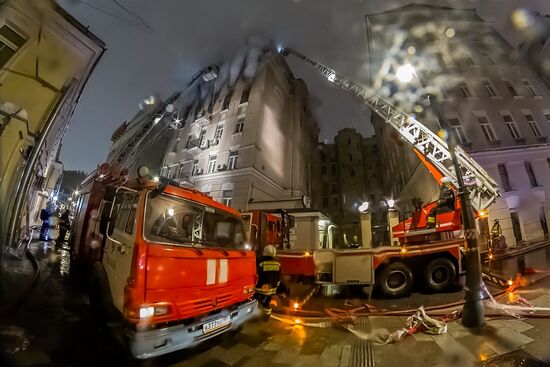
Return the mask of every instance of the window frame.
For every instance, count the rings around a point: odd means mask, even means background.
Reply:
[[[237,164],[239,153],[238,151],[230,151],[229,154],[227,168],[229,170],[233,170],[237,168]]]
[[[207,173],[215,173],[216,169],[217,157],[217,155],[210,155],[209,158],[207,168]]]

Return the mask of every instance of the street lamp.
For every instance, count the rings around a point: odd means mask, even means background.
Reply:
[[[461,211],[464,230],[466,241],[466,247],[464,251],[466,274],[465,301],[462,313],[462,324],[467,327],[473,328],[482,326],[484,322],[484,311],[482,302],[483,296],[481,270],[481,263],[477,240],[477,236],[471,235],[477,233],[471,203],[469,192],[464,184],[464,181],[455,151],[456,145],[456,141],[453,134],[450,133],[448,123],[441,113],[435,96],[428,94],[427,99],[442,129],[447,131],[447,139],[450,156],[455,170],[458,189],[458,195],[461,205]],[[418,76],[411,64],[405,64],[397,69],[396,76],[400,81],[405,82],[412,80],[412,76]]]

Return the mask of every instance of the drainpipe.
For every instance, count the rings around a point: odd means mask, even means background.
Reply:
[[[60,95],[55,105],[50,114],[38,141],[34,147],[23,172],[22,178],[16,191],[16,196],[8,230],[6,244],[10,246],[15,243],[16,237],[16,233],[20,224],[20,219],[23,205],[27,195],[26,194],[29,188],[33,172],[40,155],[42,149],[51,129],[59,114],[70,92],[76,84],[76,79],[73,79],[68,85],[62,88]]]

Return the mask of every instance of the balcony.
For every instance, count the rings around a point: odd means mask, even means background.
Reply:
[[[199,111],[197,114],[197,115],[194,122],[197,123],[202,126],[205,125],[206,125],[212,122],[212,114],[209,112],[203,111]]]
[[[186,149],[190,152],[194,151],[199,149],[199,140],[200,139],[190,140],[186,147]]]

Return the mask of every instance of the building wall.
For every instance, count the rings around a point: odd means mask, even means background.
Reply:
[[[2,235],[6,235],[7,225],[11,219],[15,198],[18,192],[25,188],[19,187],[25,168],[25,163],[31,156],[33,148],[39,155],[37,163],[34,167],[26,166],[34,172],[31,187],[26,196],[31,208],[31,220],[36,218],[38,211],[39,194],[48,180],[47,174],[56,170],[50,168],[55,161],[61,142],[69,125],[71,116],[87,79],[104,51],[104,44],[99,40],[73,18],[58,7],[38,6],[35,2],[28,0],[9,1],[0,6],[0,42],[10,48],[12,53],[0,70],[0,140],[0,198]],[[41,147],[36,146],[49,122],[53,124]],[[57,116],[52,115],[57,103],[61,103]],[[51,193],[43,192],[46,196]]]
[[[531,189],[525,163],[529,161],[540,186],[550,177],[549,167],[540,163],[550,156],[550,146],[546,143],[550,129],[550,92],[530,66],[521,61],[510,60],[511,49],[489,24],[482,21],[473,10],[453,10],[430,6],[406,6],[396,10],[367,17],[367,29],[371,57],[377,65],[391,57],[383,46],[390,41],[385,37],[390,29],[395,30],[396,24],[407,34],[414,34],[420,29],[428,30],[429,35],[417,38],[409,37],[402,45],[407,50],[414,46],[415,54],[407,56],[407,61],[418,67],[420,81],[416,79],[407,88],[419,91],[423,83],[438,97],[440,108],[459,144],[499,182],[498,164],[505,164],[508,169],[508,175],[515,181],[514,194],[510,194],[502,187],[503,196],[490,209],[489,227],[495,218],[506,226],[505,234],[508,244],[515,244],[515,238],[510,229],[513,216],[518,216],[519,223],[527,223],[522,227],[524,241],[543,236],[538,217],[538,210],[535,216],[518,210],[510,197],[522,197],[533,191],[537,192],[537,207],[544,206],[544,188]],[[437,185],[412,151],[400,141],[394,132],[378,117],[373,114],[373,122],[379,143],[382,161],[387,162],[382,173],[384,185],[391,187],[393,195],[399,198],[398,205],[403,213],[411,210],[410,199],[418,196],[426,202],[436,199],[438,191]],[[438,124],[429,112],[419,110],[417,117],[434,131],[440,130]],[[447,29],[455,31],[453,37],[444,36]],[[384,85],[384,81],[373,77],[372,82]],[[428,65],[432,71],[422,70],[422,65]],[[530,122],[531,116],[536,123],[535,129]],[[513,125],[511,129],[506,121],[513,120]],[[376,75],[374,65],[370,75]],[[430,35],[433,41],[424,42]],[[505,83],[510,82],[514,91]],[[484,127],[485,120],[491,127]]]
[[[387,227],[386,218],[387,210],[385,201],[391,198],[385,196],[381,184],[381,179],[379,174],[380,160],[376,139],[364,137],[354,129],[346,128],[339,131],[335,137],[333,144],[323,143],[319,144],[319,148],[321,179],[321,207],[339,227],[340,243],[344,243],[343,236],[350,242],[355,235],[361,240],[361,230],[358,206],[365,201],[369,202],[373,221],[374,243],[384,242],[384,237]]]
[[[241,76],[233,87],[224,86],[216,96],[213,104],[209,106],[207,101],[193,104],[187,111],[186,125],[174,138],[166,153],[161,174],[179,181],[188,183],[209,194],[215,199],[224,202],[238,209],[246,210],[249,202],[292,201],[305,202],[310,206],[315,204],[316,192],[312,186],[316,165],[316,151],[319,129],[309,109],[307,88],[302,81],[294,78],[282,56],[269,50],[263,57],[254,77],[250,80]],[[232,165],[230,156],[236,156],[236,163]],[[215,162],[209,171],[209,162],[214,158]],[[248,98],[242,96],[249,89]],[[224,105],[229,94],[229,105]]]

